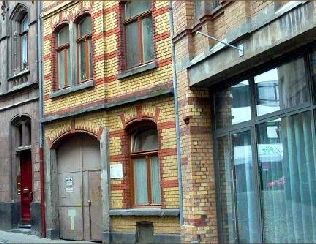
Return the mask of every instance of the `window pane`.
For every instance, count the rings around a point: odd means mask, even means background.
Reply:
[[[250,131],[243,132],[234,134],[232,140],[233,146],[233,156],[235,176],[236,192],[236,201],[237,221],[237,225],[239,237],[239,241],[242,243],[257,243],[261,241],[260,235],[261,231],[259,223],[260,209],[258,199],[258,194],[256,184],[255,169],[252,158],[251,140],[251,136]]]
[[[261,169],[262,193],[263,200],[264,226],[264,241],[272,243],[311,243],[316,242],[316,189],[315,185],[316,181],[315,170],[315,143],[311,133],[315,128],[311,122],[311,116],[310,111],[297,115],[268,122],[258,126],[258,144],[259,162]]]
[[[68,25],[64,27],[58,32],[58,46],[64,45],[65,44],[69,42],[69,34]]]
[[[148,202],[148,198],[147,175],[147,163],[145,159],[135,159],[134,162],[134,172],[135,192],[135,196],[136,204],[140,205],[149,203]]]
[[[71,82],[71,67],[70,63],[71,61],[69,49],[65,49],[67,50],[65,51],[68,58],[67,61],[67,75],[68,77],[67,82],[67,86],[70,86]]]
[[[27,34],[23,34],[25,35],[22,35],[21,40],[21,59],[22,69],[24,69],[27,65],[28,61],[27,63],[28,56],[27,58],[28,52],[27,54],[28,46],[28,38]]]
[[[154,59],[154,55],[153,36],[153,30],[152,17],[143,19],[143,39],[144,63],[145,63]]]
[[[284,64],[276,68],[263,73],[259,75],[255,76],[255,84],[257,92],[257,115],[262,115],[276,111],[282,109],[290,108],[301,104],[309,101],[309,97],[304,60],[302,58],[296,60],[289,63]]]
[[[216,128],[222,128],[243,122],[251,119],[250,95],[249,88],[249,83],[246,79],[238,84],[215,94],[215,108]]]
[[[312,70],[311,68],[312,72],[313,84],[313,88],[314,104],[316,101],[316,95],[315,97],[316,91],[316,51],[314,51],[311,56],[311,59],[310,59]]]
[[[139,48],[138,29],[137,22],[135,22],[128,24],[126,27],[126,45],[127,55],[126,53],[127,59],[127,68],[135,67],[135,66],[139,65],[139,55],[140,53]]]
[[[230,155],[231,153],[228,136],[226,136],[218,139],[218,145],[217,152],[219,180],[220,196],[221,220],[221,225],[222,229],[221,230],[223,241],[225,243],[233,243],[236,237],[236,233],[234,219],[234,206],[233,199],[234,193],[233,189],[232,166],[231,159]]]
[[[155,129],[149,129],[151,130],[147,130],[140,132],[136,133],[133,139],[134,141],[132,151],[135,152],[143,151],[156,150],[158,149],[158,137],[157,130]]]
[[[29,28],[28,17],[26,16],[22,19],[21,24],[21,32],[27,31]]]
[[[89,78],[87,76],[86,64],[85,47],[86,42],[83,41],[78,43],[79,49],[79,53],[80,61],[79,66],[80,64],[79,70],[80,68],[80,80],[83,81]]]
[[[65,58],[64,53],[63,51],[58,53],[58,78],[59,88],[64,88],[65,84]]]
[[[91,17],[86,17],[80,22],[79,26],[80,30],[80,36],[84,36],[88,34],[91,34],[91,28],[92,30],[91,25],[92,27],[91,22]]]
[[[144,1],[142,0],[138,0],[136,1],[131,1],[127,3],[126,2],[125,9],[125,18],[128,19],[140,14],[149,10],[150,10],[151,5],[151,1],[149,0]]]
[[[151,175],[152,193],[152,202],[155,204],[160,204],[161,200],[161,196],[160,179],[160,169],[158,157],[153,157],[151,160]]]
[[[202,0],[195,0],[194,3],[195,18],[198,19],[201,17],[203,16],[201,16],[202,14]]]

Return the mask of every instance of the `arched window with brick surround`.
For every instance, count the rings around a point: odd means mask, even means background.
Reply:
[[[132,183],[133,187],[132,188],[134,202],[133,206],[146,206],[161,205],[160,171],[160,166],[158,156],[159,143],[158,142],[158,133],[156,125],[152,122],[153,123],[147,123],[140,126],[135,127],[130,133],[130,139],[131,153],[130,155],[132,168],[131,166]]]

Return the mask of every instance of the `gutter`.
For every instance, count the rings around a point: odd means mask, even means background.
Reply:
[[[42,57],[42,52],[43,48],[42,37],[43,29],[41,15],[42,5],[42,1],[36,1],[37,7],[36,5],[37,20],[37,67],[39,86],[39,115],[41,119],[43,116],[43,86]],[[41,190],[40,195],[41,217],[41,236],[45,238],[46,236],[46,222],[45,191],[45,175],[44,156],[44,152],[43,148],[44,144],[44,132],[43,123],[39,120],[39,149],[40,171],[40,188]]]
[[[176,121],[176,132],[177,154],[177,162],[178,176],[179,194],[179,198],[180,220],[180,226],[182,226],[184,222],[183,213],[183,193],[182,176],[182,172],[181,151],[181,143],[180,138],[181,140],[180,129],[179,108],[177,90],[177,80],[176,69],[175,50],[175,46],[173,42],[172,43],[172,60],[173,66],[172,64],[173,74],[173,83],[174,97]],[[172,39],[174,35],[174,33],[173,12],[172,11],[172,0],[169,0],[169,26],[170,24]]]

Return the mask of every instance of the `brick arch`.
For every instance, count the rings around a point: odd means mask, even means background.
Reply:
[[[158,120],[160,112],[160,109],[157,107],[155,108],[154,113],[150,114],[151,113],[147,114],[144,110],[143,107],[141,104],[136,106],[136,115],[134,115],[131,117],[127,117],[124,113],[120,115],[121,120],[124,130],[126,130],[132,124],[138,122],[147,121],[151,121],[155,123],[157,127],[157,129],[159,129]]]
[[[100,129],[97,131],[90,130],[85,128],[80,128],[74,129],[70,128],[67,130],[63,131],[56,136],[53,140],[49,140],[50,148],[52,148],[56,149],[60,144],[63,140],[69,137],[80,134],[85,134],[95,138],[96,140],[100,141],[100,136],[102,132],[102,128],[98,128]]]

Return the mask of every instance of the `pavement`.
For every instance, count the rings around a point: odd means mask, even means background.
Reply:
[[[35,235],[26,234],[22,233],[15,233],[3,231],[0,230],[0,244],[20,243],[53,243],[66,243],[68,244],[70,243],[77,244],[75,243],[90,244],[95,242],[81,241],[75,241],[57,240],[53,240],[45,238],[41,238]]]

